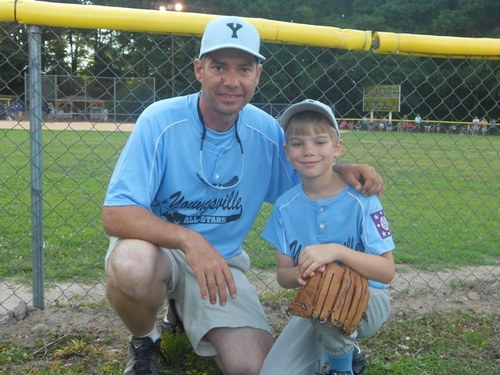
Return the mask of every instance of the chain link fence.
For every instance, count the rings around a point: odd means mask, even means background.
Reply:
[[[199,48],[199,38],[106,30],[87,30],[40,27],[0,23],[0,314],[10,311],[21,300],[42,308],[46,304],[96,302],[104,301],[104,257],[107,247],[107,238],[101,227],[101,210],[107,185],[115,163],[140,112],[153,101],[200,90],[191,66]],[[398,275],[394,283],[397,292],[408,293],[421,288],[432,289],[439,285],[449,288],[462,284],[473,287],[485,283],[498,286],[499,274],[499,139],[496,121],[500,116],[500,64],[498,60],[417,57],[265,43],[261,51],[266,58],[261,83],[252,102],[276,117],[290,104],[306,98],[318,99],[332,106],[341,125],[345,146],[343,160],[367,163],[375,167],[386,181],[386,192],[381,198],[395,238]],[[274,276],[274,250],[258,238],[270,209],[265,205],[244,245],[253,262],[252,278],[262,293],[279,292]],[[363,89],[378,85],[398,86],[401,92],[400,111],[386,112],[380,107],[365,108]],[[473,124],[474,115],[483,120],[478,127]],[[40,58],[41,71],[36,71],[36,58]],[[422,122],[414,122],[418,113]]]

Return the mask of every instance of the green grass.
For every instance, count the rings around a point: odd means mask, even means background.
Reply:
[[[50,278],[61,280],[78,277],[82,280],[91,280],[103,275],[103,259],[107,246],[107,237],[103,231],[101,223],[101,211],[106,188],[119,153],[125,143],[128,133],[71,132],[43,131],[43,205],[44,221],[43,228],[45,240],[44,259],[46,267],[46,275]],[[25,273],[31,272],[30,201],[31,200],[28,131],[0,131],[1,162],[0,167],[0,181],[1,185],[0,206],[4,220],[0,223],[0,245],[3,250],[0,269],[0,275],[21,277]]]
[[[473,311],[458,311],[453,314],[433,312],[425,315],[398,320],[393,320],[383,327],[379,334],[367,341],[366,346],[369,357],[370,368],[365,375],[386,374],[458,374],[497,374],[500,370],[500,334],[499,315],[478,315]]]
[[[363,162],[374,166],[384,178],[387,187],[382,202],[390,222],[396,245],[395,259],[399,263],[408,263],[418,268],[435,270],[471,265],[498,265],[500,256],[499,203],[498,194],[500,163],[500,137],[410,133],[355,132],[343,134],[345,149],[343,160]],[[44,249],[45,279],[83,281],[92,281],[103,276],[103,259],[107,246],[107,238],[101,227],[101,208],[107,184],[118,156],[126,141],[129,133],[88,131],[43,131],[43,199],[45,251]],[[31,244],[30,203],[31,197],[29,155],[29,132],[24,130],[0,130],[0,250],[0,276],[5,277],[30,278],[32,264]],[[259,236],[269,214],[270,206],[265,205],[244,245],[251,256],[254,267],[274,268],[275,252]]]
[[[390,221],[397,249],[396,258],[398,262],[414,264],[418,268],[438,269],[468,265],[498,265],[500,249],[497,245],[500,239],[498,190],[500,166],[500,139],[496,137],[476,137],[441,134],[357,132],[344,137],[349,159],[361,160],[375,166],[385,179],[387,187],[382,203]]]

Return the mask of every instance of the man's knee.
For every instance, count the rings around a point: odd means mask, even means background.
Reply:
[[[107,281],[108,285],[123,290],[132,295],[138,293],[142,290],[158,283],[165,283],[168,277],[167,273],[169,268],[167,259],[156,245],[140,240],[120,240],[112,251],[107,262]]]
[[[154,244],[139,240],[119,240],[113,249],[107,261],[107,269],[108,275],[112,275],[116,273],[124,275],[133,275],[142,271],[147,271],[154,263],[153,257],[158,248]]]

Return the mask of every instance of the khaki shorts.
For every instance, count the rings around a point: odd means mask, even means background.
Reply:
[[[227,260],[234,279],[237,290],[237,299],[228,298],[226,305],[221,307],[218,303],[214,305],[202,299],[196,278],[186,260],[185,255],[181,250],[161,248],[166,257],[168,257],[172,266],[172,277],[167,286],[168,299],[174,299],[177,312],[182,319],[185,331],[196,353],[202,356],[212,356],[217,354],[213,345],[204,338],[207,332],[214,328],[223,327],[251,327],[269,332],[271,331],[267,318],[258,298],[257,289],[250,283],[245,274],[249,270],[250,260],[246,252]],[[106,267],[111,253],[120,240],[111,236],[109,248],[105,258]]]

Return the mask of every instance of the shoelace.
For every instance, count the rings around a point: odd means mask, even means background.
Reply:
[[[357,341],[356,340],[354,347],[353,357],[352,368],[354,375],[359,375],[363,374],[366,367],[366,357],[364,353],[362,351]]]
[[[133,348],[135,360],[134,368],[138,373],[143,374],[148,374],[152,373],[152,368],[153,364],[152,357],[153,352],[157,354],[164,360],[167,365],[171,363],[167,353],[164,352],[161,348],[160,342],[159,340],[154,343],[143,343],[139,346]]]

